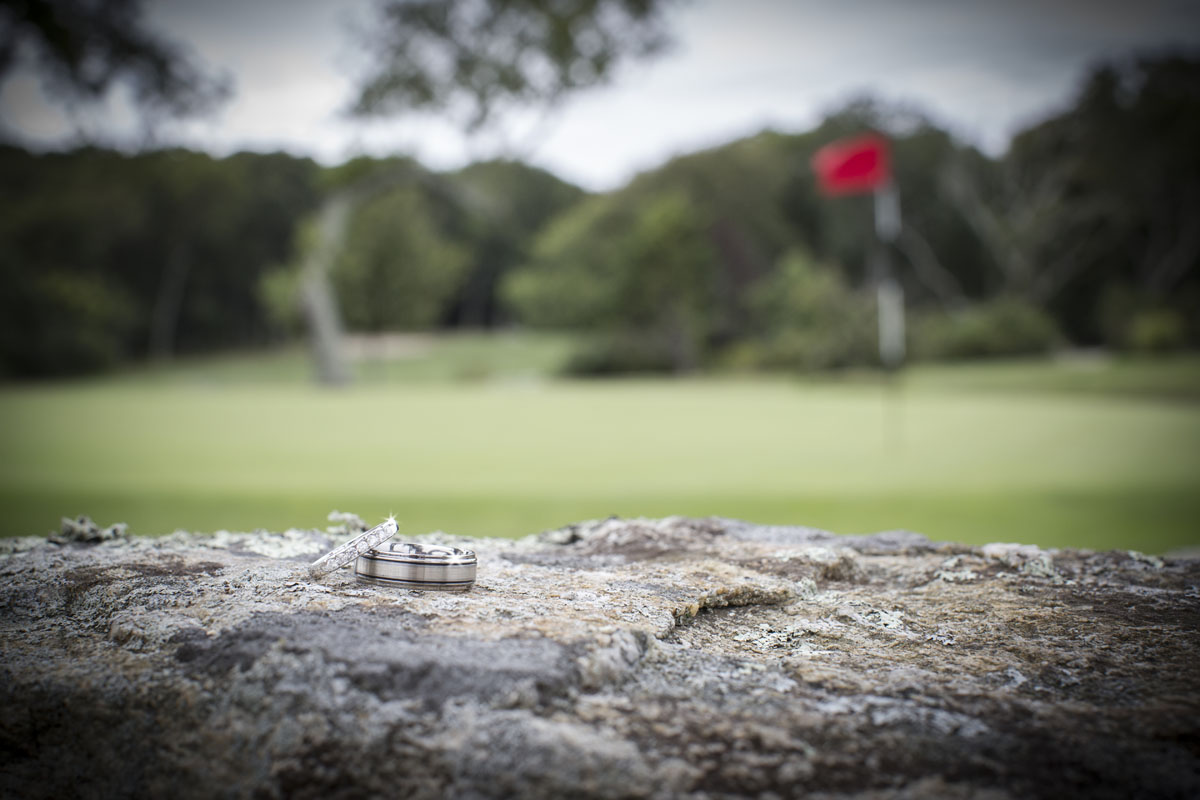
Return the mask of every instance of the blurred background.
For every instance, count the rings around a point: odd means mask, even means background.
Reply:
[[[41,534],[67,515],[128,522],[135,533],[322,526],[333,508],[375,519],[394,512],[404,531],[514,536],[604,515],[717,515],[854,532],[904,528],[963,542],[1009,541],[1160,552],[1200,545],[1200,6],[1188,0],[999,3],[620,0],[354,0],[345,3],[94,0],[3,0],[0,24],[0,535]],[[870,131],[882,137],[879,180],[861,190],[831,191],[814,155]]]

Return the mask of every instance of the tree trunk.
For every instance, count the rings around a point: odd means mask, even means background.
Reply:
[[[351,194],[343,192],[335,194],[324,204],[318,216],[316,242],[302,266],[301,301],[310,332],[317,381],[327,385],[343,385],[350,382],[351,376],[346,362],[342,340],[342,325],[335,295],[329,277],[334,261],[342,248],[353,203]]]

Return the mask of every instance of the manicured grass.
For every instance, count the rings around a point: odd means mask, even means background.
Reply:
[[[582,382],[507,380],[539,374],[516,345],[508,366],[465,375],[450,369],[420,378],[366,380],[340,391],[304,384],[299,356],[283,354],[238,377],[236,359],[86,382],[6,388],[0,392],[0,534],[43,534],[63,515],[89,514],[101,522],[128,521],[135,532],[320,526],[330,509],[353,510],[371,519],[395,512],[406,531],[515,535],[604,515],[725,515],[765,522],[816,525],[845,533],[907,527],[940,539],[1130,548],[1156,552],[1200,542],[1200,408],[1176,390],[1162,393],[1061,385],[1060,364],[918,369],[896,388],[874,380],[727,379]],[[1200,371],[1191,361],[1167,363],[1163,385],[1187,385]],[[459,342],[490,366],[488,343]]]
[[[1129,397],[1153,398],[1181,402],[1200,402],[1200,358],[1194,355],[1173,355],[1154,358],[1107,357],[1095,354],[1059,356],[1053,359],[927,365],[920,365],[910,371],[906,379],[910,384],[927,388],[1018,393],[1034,392],[1039,393],[1102,394]]]
[[[475,383],[498,380],[515,382],[545,378],[559,371],[568,359],[574,342],[568,337],[554,334],[503,332],[485,334],[468,332],[438,335],[414,334],[395,336],[393,345],[380,344],[349,360],[355,383],[366,386],[383,383]],[[173,363],[133,367],[103,380],[141,386],[187,386],[308,385],[314,373],[307,349],[297,345],[276,350],[227,355],[185,358]],[[348,341],[348,350],[353,350],[353,341]]]

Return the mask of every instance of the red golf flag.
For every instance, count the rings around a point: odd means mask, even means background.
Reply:
[[[825,194],[838,195],[871,192],[891,179],[889,142],[879,134],[870,133],[837,141],[822,147],[812,158],[811,164],[818,177],[821,189]]]

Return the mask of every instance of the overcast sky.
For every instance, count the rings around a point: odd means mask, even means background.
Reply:
[[[368,21],[372,0],[268,0],[152,0],[147,4],[153,26],[232,78],[235,94],[214,117],[159,129],[162,142],[187,144],[223,154],[240,149],[284,149],[334,163],[354,154],[412,153],[433,167],[449,167],[502,152],[516,153],[590,189],[608,189],[673,155],[716,144],[763,129],[803,130],[849,97],[865,94],[916,104],[962,138],[997,154],[1015,130],[1067,103],[1088,68],[1099,60],[1170,48],[1200,49],[1200,0],[698,0],[680,5],[668,18],[677,43],[663,58],[626,68],[612,85],[576,96],[551,115],[512,120],[501,133],[467,141],[446,123],[423,117],[365,124],[342,115],[362,63],[354,26]],[[82,128],[101,138],[131,137],[130,114],[117,97],[105,111],[70,120],[44,103],[33,77],[10,79],[0,95],[0,118],[8,132],[43,145],[61,142],[70,130]]]

